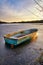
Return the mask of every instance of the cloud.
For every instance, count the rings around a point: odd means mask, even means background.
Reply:
[[[12,1],[11,0],[0,0],[1,4],[0,4],[0,20],[12,22],[11,21],[36,20],[36,19],[39,19],[41,17],[39,16],[39,11],[36,10],[35,8],[36,5],[35,5],[33,0],[17,0],[15,1],[15,0],[12,0]],[[39,17],[35,16],[35,15],[38,15]],[[31,13],[34,13],[34,14]],[[17,2],[17,1],[19,1]],[[34,14],[36,14],[34,15]],[[14,3],[13,3],[14,2]]]

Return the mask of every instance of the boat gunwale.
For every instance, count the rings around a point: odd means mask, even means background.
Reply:
[[[34,32],[33,32],[24,36],[20,37],[15,39],[16,38],[5,37],[4,35],[4,38],[15,40],[19,40],[27,36],[30,36],[32,34],[37,32],[38,31]]]

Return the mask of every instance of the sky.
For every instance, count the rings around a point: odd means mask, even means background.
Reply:
[[[43,0],[0,0],[0,21],[9,22],[18,22],[19,20],[19,22],[23,21],[27,21],[38,20],[43,20]]]

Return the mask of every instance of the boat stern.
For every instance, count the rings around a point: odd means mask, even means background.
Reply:
[[[13,39],[4,37],[5,43],[15,45],[17,45],[17,39]]]

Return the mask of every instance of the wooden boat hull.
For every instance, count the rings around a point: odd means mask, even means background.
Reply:
[[[24,32],[24,31],[15,32],[10,34],[4,35],[4,37],[5,43],[14,45],[18,45],[28,40],[29,41],[36,38],[37,36],[37,29],[30,29],[32,30],[36,30],[34,31],[33,32],[20,37],[16,38],[12,38],[11,36],[18,34],[20,32],[20,33],[23,32]],[[26,31],[28,30],[24,30]]]

